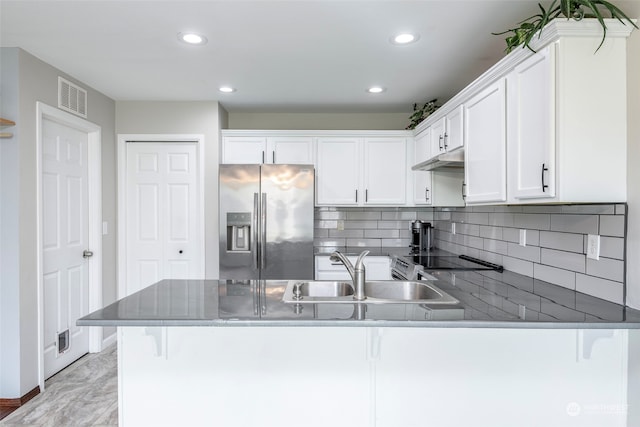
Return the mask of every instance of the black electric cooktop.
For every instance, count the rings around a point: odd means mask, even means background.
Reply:
[[[412,254],[402,257],[416,264],[423,266],[425,270],[494,270],[499,272],[503,272],[503,267],[499,265],[480,260],[475,258],[464,255],[453,255],[431,254],[427,252],[417,254]]]

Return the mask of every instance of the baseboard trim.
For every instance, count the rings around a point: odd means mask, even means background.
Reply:
[[[114,332],[114,333],[105,338],[103,338],[102,345],[102,350],[104,350],[112,345],[116,344],[117,340],[117,333]]]
[[[0,398],[0,407],[19,407],[23,405],[36,396],[40,393],[40,388],[38,386],[33,389],[20,398],[16,398],[10,399]]]

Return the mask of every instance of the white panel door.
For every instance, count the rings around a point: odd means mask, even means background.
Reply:
[[[309,137],[269,137],[267,140],[267,162],[277,164],[314,164],[313,157],[313,138]]]
[[[127,142],[126,147],[126,201],[127,205],[126,224],[126,296],[163,279],[192,279],[201,278],[202,266],[201,267],[200,235],[202,231],[199,222],[199,166],[197,143],[139,143]]]
[[[266,138],[262,137],[230,137],[224,137],[222,144],[221,163],[228,164],[260,164],[269,162],[267,158],[266,145]]]
[[[89,229],[88,216],[88,134],[44,118],[42,142],[43,245],[44,372],[44,379],[48,378],[88,352],[89,348],[89,336],[87,328],[76,326],[76,319],[88,314],[89,300],[89,276],[88,265],[90,258],[83,257],[83,252],[87,250]]]
[[[432,180],[432,173],[424,171],[410,171],[410,175],[413,179],[413,203],[416,205],[432,205],[433,195],[431,182]],[[415,150],[413,164],[417,164],[431,158],[431,129],[429,128],[415,138],[414,143]]]

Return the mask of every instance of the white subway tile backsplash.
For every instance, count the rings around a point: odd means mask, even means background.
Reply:
[[[385,220],[417,220],[417,213],[409,211],[382,211],[380,219]]]
[[[625,217],[618,215],[604,215],[600,217],[600,234],[606,236],[620,237],[624,237],[625,229]],[[599,234],[597,233],[590,233],[593,234]]]
[[[598,234],[598,215],[577,215],[565,214],[563,215],[551,215],[551,230],[554,231],[589,234]]]
[[[624,243],[624,238],[611,237],[601,236],[600,241],[600,257],[612,258],[620,260],[624,260],[624,252],[625,248]],[[585,238],[585,246],[586,244],[586,236]]]
[[[507,242],[496,240],[488,239],[484,239],[484,244],[483,249],[490,252],[494,253],[498,253],[502,255],[508,255],[507,250],[508,246]]]
[[[394,229],[375,229],[377,230],[369,229],[364,230],[364,237],[367,238],[396,238],[394,239],[400,238],[400,230]],[[410,236],[403,236],[408,239]]]
[[[330,229],[328,237],[335,238],[364,238],[364,230],[360,229],[348,229],[342,230]]]
[[[583,273],[585,272],[585,255],[574,253],[555,250],[542,248],[541,251],[541,258],[540,262],[543,264],[556,267],[567,270]]]
[[[619,304],[623,304],[624,294],[623,284],[622,283],[591,276],[581,274],[577,274],[576,281],[576,290],[580,292],[613,302]]]
[[[580,253],[584,253],[584,239],[582,234],[578,234],[557,232],[541,231],[540,234],[540,247]]]
[[[503,259],[503,267],[507,270],[520,274],[528,276],[533,277],[533,262],[527,261],[520,259],[504,256]]]
[[[440,249],[477,258],[504,266],[506,275],[512,272],[528,277],[531,281],[556,290],[575,290],[618,303],[624,302],[625,224],[628,207],[624,204],[598,204],[594,205],[556,205],[488,206],[441,208],[316,208],[314,242],[315,246],[408,247],[411,239],[410,224],[415,219],[431,222],[434,228],[435,246]],[[600,234],[600,260],[585,259],[587,234]],[[539,314],[540,318],[550,318],[555,314],[551,308]],[[519,246],[521,229],[526,230],[526,246]],[[451,223],[456,223],[456,234],[451,233]],[[527,311],[532,315],[539,315],[531,307]],[[514,306],[505,309],[513,311]],[[559,303],[568,306],[565,301]]]
[[[375,211],[348,211],[346,217],[349,220],[381,220],[381,212]]]
[[[540,248],[533,246],[521,246],[516,243],[508,243],[507,251],[510,257],[522,259],[538,263],[540,262]]]
[[[586,268],[586,274],[599,277],[606,279],[620,282],[624,281],[624,261],[600,257],[600,260],[587,259]]]
[[[565,205],[561,206],[563,213],[592,214],[615,214],[615,205],[607,204],[603,205]]]
[[[534,278],[570,289],[575,290],[576,282],[576,273],[572,271],[562,269],[540,264],[534,264]]]
[[[514,226],[517,228],[527,229],[544,230],[548,230],[550,227],[550,215],[546,214],[514,214]]]
[[[503,230],[501,227],[489,226],[480,226],[479,229],[479,233],[480,237],[502,240],[503,236]]]

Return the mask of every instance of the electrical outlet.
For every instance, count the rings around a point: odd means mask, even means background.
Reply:
[[[451,225],[451,234],[456,234],[456,226],[455,222],[452,222]]]
[[[519,232],[519,245],[522,246],[526,246],[526,229],[520,229]]]
[[[589,234],[587,240],[587,258],[597,260],[599,260],[600,246],[600,235],[593,235]]]
[[[344,230],[344,220],[338,220],[337,223],[337,230]]]

